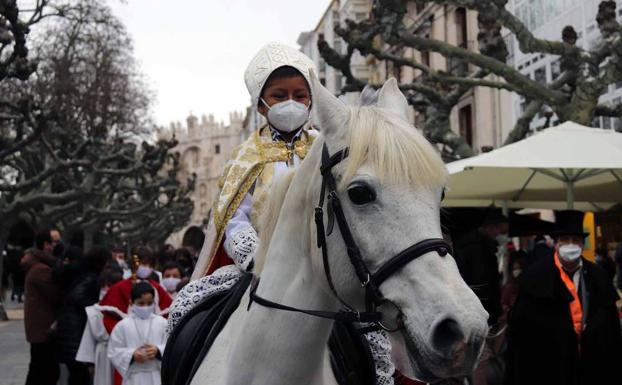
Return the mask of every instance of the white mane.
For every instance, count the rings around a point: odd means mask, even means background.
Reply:
[[[396,115],[384,109],[373,106],[349,107],[348,132],[348,139],[349,153],[342,181],[342,185],[348,182],[363,165],[372,167],[381,183],[399,183],[433,185],[442,185],[446,183],[447,177],[447,170],[436,150],[414,127]]]

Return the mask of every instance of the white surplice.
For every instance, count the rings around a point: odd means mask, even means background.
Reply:
[[[161,316],[153,314],[149,318],[144,320],[139,318],[133,314],[131,314],[116,325],[111,334],[108,346],[108,357],[114,366],[123,378],[123,385],[161,385],[160,371],[161,362],[158,358],[142,363],[131,360],[136,349],[146,344],[155,345],[158,349],[160,353],[160,357],[163,355],[166,341],[166,334],[165,330],[167,321]]]
[[[94,374],[93,385],[113,385],[113,372],[111,363],[107,355],[107,350],[109,335],[104,326],[103,321],[103,315],[102,311],[112,311],[117,313],[120,317],[124,318],[126,314],[113,307],[107,306],[101,306],[96,304],[85,308],[87,316],[87,320],[78,351],[76,355],[76,361],[94,364]]]

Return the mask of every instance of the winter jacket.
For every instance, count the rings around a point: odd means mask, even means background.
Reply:
[[[611,282],[597,265],[584,259],[582,270],[584,286],[581,290],[587,290],[587,318],[579,339],[573,327],[569,307],[573,297],[562,281],[552,258],[537,263],[526,269],[521,275],[519,295],[514,306],[509,313],[507,337],[506,378],[506,385],[589,385],[615,383],[619,382],[619,366],[622,361],[622,341],[620,333],[620,326],[615,304],[618,297]]]
[[[45,260],[51,260],[45,256],[36,259],[29,266],[25,266],[26,271],[25,286],[24,317],[26,340],[30,343],[48,342],[50,338],[50,329],[56,320],[60,303],[60,291],[57,286],[52,277],[52,268],[47,264],[40,261]]]

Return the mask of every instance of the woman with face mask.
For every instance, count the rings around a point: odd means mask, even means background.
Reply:
[[[545,384],[576,385],[606,383],[618,377],[617,366],[622,360],[622,342],[616,304],[618,297],[611,281],[600,267],[582,256],[584,241],[589,234],[583,231],[583,212],[567,210],[556,213],[557,230],[552,234],[556,240],[554,257],[536,262],[521,273],[519,293],[508,320],[508,337],[506,370],[507,384]]]

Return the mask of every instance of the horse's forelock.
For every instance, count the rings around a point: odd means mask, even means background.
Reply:
[[[349,152],[342,181],[343,185],[348,183],[360,168],[364,165],[371,167],[381,182],[414,184],[426,186],[437,186],[445,184],[448,177],[446,168],[440,156],[434,147],[413,126],[390,112],[375,106],[362,106],[360,107],[350,107],[349,123],[347,127]]]

